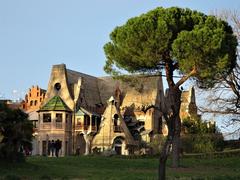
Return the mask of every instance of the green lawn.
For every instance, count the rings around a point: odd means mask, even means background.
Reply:
[[[158,158],[142,158],[132,159],[117,157],[87,156],[82,156],[80,157],[48,158],[44,157],[32,157],[28,158],[26,163],[16,164],[8,164],[0,161],[0,179],[22,179],[26,180],[35,179],[94,179],[92,180],[101,179],[122,179],[126,180],[137,179],[157,179]],[[186,158],[181,161],[182,167],[178,169],[174,169],[169,166],[170,162],[168,162],[168,166],[167,173],[168,179],[174,179],[178,178],[183,179],[224,179],[240,179],[240,157],[225,157],[227,158],[207,159]]]

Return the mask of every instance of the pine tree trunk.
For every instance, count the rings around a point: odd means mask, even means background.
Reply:
[[[175,90],[175,94],[174,115],[174,133],[172,147],[172,155],[173,159],[172,162],[172,166],[175,168],[179,167],[180,155],[180,142],[181,124],[181,120],[179,115],[181,103],[181,91],[178,89]]]
[[[172,147],[172,167],[176,168],[179,167],[180,155],[180,132],[179,134],[175,134],[174,137]]]
[[[166,159],[162,158],[160,158],[159,161],[159,173],[158,171],[159,175],[159,180],[165,180],[166,178],[166,163],[167,157]]]
[[[166,93],[165,101],[167,102],[166,107],[166,108],[168,112],[168,117],[170,117],[168,120],[168,130],[172,139],[172,155],[173,159],[172,164],[173,167],[179,167],[180,153],[180,139],[181,125],[181,121],[179,115],[181,103],[181,91],[177,88],[172,88],[174,87],[170,88],[169,89]]]
[[[181,123],[179,115],[181,103],[181,92],[179,89],[179,85],[176,85],[173,80],[173,72],[174,70],[173,63],[169,58],[166,64],[165,63],[165,68],[167,80],[169,88],[166,91],[164,99],[165,103],[163,110],[163,115],[167,123],[168,129],[168,134],[167,139],[161,153],[159,161],[159,180],[165,180],[166,178],[166,163],[170,149],[171,144],[172,145],[173,159],[173,167],[178,167],[179,165],[180,134],[181,130]],[[167,53],[166,57],[167,59],[169,55]]]
[[[166,163],[168,156],[171,144],[171,135],[172,134],[168,133],[167,139],[164,145],[160,155],[159,162],[158,175],[158,179],[161,180],[165,180],[166,178]]]

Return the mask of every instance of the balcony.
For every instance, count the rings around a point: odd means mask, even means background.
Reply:
[[[42,123],[41,125],[41,129],[51,129],[51,122],[49,123]]]

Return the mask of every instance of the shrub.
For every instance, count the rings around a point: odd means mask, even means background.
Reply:
[[[148,145],[152,150],[152,154],[160,154],[161,151],[166,140],[166,136],[165,138],[162,134],[157,134],[153,136],[152,140]]]
[[[189,153],[205,153],[209,152],[222,151],[224,147],[224,143],[223,138],[221,134],[216,134],[213,133],[209,134],[186,134],[182,136],[182,148],[184,152]]]

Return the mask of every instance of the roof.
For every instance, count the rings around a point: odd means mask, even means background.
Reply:
[[[45,105],[41,107],[39,111],[71,111],[70,109],[59,96],[55,96],[49,100]]]
[[[98,84],[100,96],[103,103],[107,102],[108,99],[115,94],[115,90],[118,88],[120,89],[122,97],[123,97],[123,101],[121,105],[122,107],[127,106],[131,106],[133,103],[136,107],[140,107],[145,104],[155,104],[157,96],[157,92],[162,89],[161,75],[152,75],[147,76],[141,75],[143,76],[138,76],[133,79],[134,83],[133,83],[129,81],[124,81],[116,79],[114,79],[111,77],[99,77],[98,80]]]
[[[37,111],[33,110],[35,111],[30,110],[32,111],[29,110],[25,112],[27,113],[29,117],[27,118],[30,120],[38,120],[38,115]]]
[[[81,107],[80,108],[76,113],[76,117],[77,116],[90,115],[99,116],[99,115],[93,112],[91,112]]]
[[[87,102],[88,106],[95,107],[95,104],[101,103],[102,102],[99,91],[98,84],[98,78],[82,73],[67,69],[66,71],[67,73],[68,84],[70,93],[73,95],[74,95],[74,84],[77,84],[80,77],[82,79],[81,86],[81,90],[84,97],[84,100]]]

